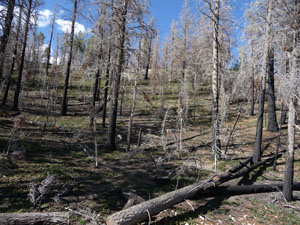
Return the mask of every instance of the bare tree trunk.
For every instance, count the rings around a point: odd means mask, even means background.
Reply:
[[[148,80],[150,78],[148,78],[150,63],[150,59],[151,59],[149,55],[148,58],[146,67],[144,80]]]
[[[220,158],[221,156],[220,152],[221,148],[221,143],[219,137],[220,133],[219,126],[219,120],[218,115],[219,117],[219,74],[219,42],[218,40],[219,36],[219,24],[220,20],[219,16],[220,0],[215,0],[214,21],[214,29],[213,50],[213,62],[212,83],[212,141],[212,151],[213,155],[217,158]]]
[[[278,135],[278,137],[276,149],[276,154],[275,152],[276,157],[274,161],[273,168],[274,172],[276,170],[277,158],[277,157],[279,150],[280,147],[281,133],[283,123],[281,122],[283,122],[281,119],[280,124]],[[281,117],[284,110],[284,103],[282,103],[281,110]]]
[[[227,153],[227,152],[231,138],[235,130],[236,126],[241,114],[241,111],[239,110],[238,114],[235,121],[232,129],[228,138],[228,140],[225,148],[224,155],[228,154]]]
[[[8,0],[7,3],[7,11],[5,20],[5,24],[3,29],[1,38],[0,39],[0,86],[2,83],[3,73],[5,58],[5,52],[8,41],[9,36],[10,34],[11,26],[13,19],[14,14],[15,0]]]
[[[267,96],[268,102],[268,125],[267,130],[270,131],[274,132],[278,132],[278,128],[276,112],[276,100],[275,95],[274,76],[274,50],[275,49],[271,48],[269,53],[268,66],[268,92]]]
[[[116,147],[115,137],[116,135],[116,122],[117,118],[118,100],[120,85],[121,78],[121,74],[123,69],[124,59],[126,34],[126,26],[127,20],[126,20],[128,4],[128,0],[124,0],[124,5],[122,9],[121,10],[121,20],[120,29],[121,27],[120,35],[119,52],[120,50],[118,57],[118,64],[117,73],[114,73],[112,85],[112,95],[110,101],[109,122],[108,134],[107,145],[110,149],[115,149]]]
[[[93,94],[92,102],[92,106],[95,107],[97,98],[97,95],[99,87],[100,71],[100,69],[98,68],[96,73],[95,76],[95,80]]]
[[[288,149],[286,153],[286,162],[285,167],[283,193],[285,198],[288,202],[292,200],[293,196],[293,191],[294,169],[294,165],[295,133],[295,129],[297,113],[296,105],[297,103],[297,98],[294,96],[297,92],[296,88],[292,84],[292,96],[289,96],[289,101],[288,124]],[[299,66],[299,53],[297,48],[300,42],[300,34],[299,29],[300,17],[299,19],[300,6],[298,0],[296,0],[295,3],[296,11],[295,16],[296,14],[296,26],[294,29],[294,40],[293,59],[290,77],[290,81],[293,82],[297,79],[298,73],[297,73]],[[286,87],[289,88],[291,87]]]
[[[254,75],[255,77],[254,70],[255,69],[252,69],[251,82],[251,104],[250,108],[249,115],[252,116],[254,115],[255,103],[255,80]]]
[[[77,8],[78,0],[74,0],[74,6],[72,24],[71,29],[69,51],[68,57],[67,66],[65,74],[64,92],[63,95],[61,110],[61,114],[62,116],[66,116],[67,112],[67,97],[69,85],[69,81],[71,66],[72,59],[73,43],[74,38],[75,24],[77,12]]]
[[[133,99],[131,111],[129,122],[128,128],[127,145],[127,151],[131,150],[130,149],[131,141],[132,131],[134,115],[135,115],[136,105],[137,88],[137,73],[136,75],[134,84]]]
[[[198,182],[193,184],[171,192],[165,194],[161,196],[141,203],[111,215],[107,218],[106,223],[109,225],[131,225],[136,224],[145,220],[149,217],[158,213],[177,204],[186,200],[202,194],[202,193],[210,190],[221,184],[230,180],[238,178],[247,174],[260,166],[265,164],[273,160],[274,156],[251,166],[245,167],[250,160],[247,159],[246,161],[235,167],[234,167],[226,172],[218,174],[207,180]]]
[[[267,77],[268,55],[270,50],[271,34],[271,27],[273,0],[268,0],[268,13],[266,25],[266,32],[265,36],[266,36],[264,45],[264,50],[262,71],[261,84],[260,97],[257,121],[256,134],[254,150],[253,155],[253,162],[256,163],[260,161],[262,152],[261,151],[261,147],[263,131],[263,125],[264,107],[265,97],[266,81]]]
[[[286,105],[284,105],[283,108],[283,110],[281,114],[280,123],[285,124],[286,124],[287,109]]]
[[[28,0],[28,6],[25,24],[24,38],[22,52],[19,70],[18,77],[15,90],[13,104],[13,110],[18,110],[19,100],[19,94],[20,96],[22,78],[23,70],[24,66],[26,49],[27,41],[27,35],[28,35],[30,19],[31,15],[32,4],[32,0]]]
[[[58,225],[65,225],[69,224],[69,213],[64,213],[54,212],[52,213],[1,213],[0,216],[0,224],[4,224],[23,225],[35,225],[39,224]]]
[[[110,74],[110,68],[111,52],[111,47],[109,48],[108,59],[108,63],[106,67],[106,78],[104,90],[104,102],[103,106],[102,121],[102,127],[105,128],[106,115],[107,111],[107,102],[109,86]]]
[[[11,81],[11,77],[12,77],[15,65],[16,57],[18,53],[18,47],[21,25],[22,18],[23,4],[23,0],[21,0],[19,8],[19,15],[17,25],[17,29],[16,33],[15,42],[13,53],[12,63],[11,64],[10,71],[7,77],[5,82],[5,86],[4,93],[2,101],[2,105],[5,105],[7,100],[9,90]]]
[[[49,76],[50,59],[51,53],[51,49],[53,37],[54,29],[55,22],[56,16],[56,10],[55,13],[54,13],[51,27],[51,31],[49,43],[47,53],[46,69],[46,81],[45,86],[47,89],[47,80]]]
[[[295,133],[295,128],[296,110],[296,106],[294,98],[290,99],[289,108],[288,129],[288,150],[286,153],[286,164],[284,178],[283,193],[287,201],[291,201],[292,199],[293,184],[294,170],[294,153]]]

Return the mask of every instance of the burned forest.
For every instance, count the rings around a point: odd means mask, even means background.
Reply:
[[[136,224],[175,225],[227,225],[300,224],[300,127],[298,118],[300,106],[300,1],[296,0],[92,0],[1,0],[0,5],[0,225],[132,225]]]

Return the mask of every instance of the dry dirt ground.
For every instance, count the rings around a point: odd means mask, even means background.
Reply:
[[[111,213],[121,210],[126,202],[121,192],[122,188],[130,188],[136,190],[138,194],[146,200],[187,185],[199,180],[203,180],[215,173],[215,164],[210,147],[210,110],[209,87],[199,87],[195,107],[191,98],[190,114],[183,133],[184,140],[181,150],[178,143],[179,138],[177,112],[177,98],[176,87],[181,84],[169,83],[165,92],[165,108],[169,110],[164,124],[168,131],[163,140],[161,134],[163,118],[158,116],[160,100],[158,94],[153,96],[147,82],[143,81],[140,86],[151,98],[153,108],[139,94],[134,125],[133,143],[130,151],[126,152],[126,140],[128,120],[130,112],[131,99],[129,90],[124,99],[122,114],[118,120],[118,148],[113,151],[106,150],[105,144],[107,128],[101,128],[101,115],[97,119],[98,125],[96,135],[89,126],[89,99],[80,92],[79,86],[74,85],[70,92],[68,116],[62,118],[59,114],[60,98],[55,101],[46,129],[44,130],[46,98],[42,98],[40,90],[24,89],[19,112],[10,111],[10,105],[0,107],[0,142],[1,152],[10,149],[13,154],[8,158],[0,154],[0,212],[64,211],[71,209],[87,216],[95,216],[101,223]],[[151,218],[146,224],[222,224],[300,224],[300,202],[296,199],[299,194],[295,192],[295,201],[287,205],[280,192],[270,193],[236,196],[201,197],[197,200],[188,200]],[[256,117],[243,112],[229,146],[226,160],[218,162],[217,171],[225,171],[252,154],[254,144]],[[275,172],[270,165],[258,169],[242,180],[242,184],[256,184],[277,183],[282,180],[285,160],[283,156],[278,162]],[[29,200],[30,187],[39,185],[48,175],[55,175],[48,191],[33,205]],[[229,107],[228,118],[222,129],[222,145],[226,144],[239,107],[236,103]],[[277,134],[264,131],[264,155],[275,151],[277,142]],[[299,151],[296,149],[295,182],[300,181]],[[72,220],[74,224],[86,224],[92,221],[82,216],[74,215]],[[94,136],[97,136],[99,166],[95,168],[94,155]],[[284,124],[281,150],[285,148],[287,126]],[[142,143],[140,149],[136,145],[140,128],[142,132]],[[25,120],[13,128],[23,115]],[[229,185],[237,184],[241,180],[234,180]],[[164,143],[176,143],[165,147]],[[168,176],[167,180],[157,179]],[[61,86],[58,95],[63,91]],[[247,110],[247,104],[242,107]]]

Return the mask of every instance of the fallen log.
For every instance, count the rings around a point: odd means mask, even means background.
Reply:
[[[214,188],[208,190],[204,195],[208,196],[227,195],[236,195],[253,194],[260,193],[275,192],[282,191],[283,183],[279,183],[277,184],[271,184],[251,185],[247,185],[227,186],[221,186]],[[295,183],[293,186],[293,190],[298,191],[300,191],[300,183]]]
[[[0,224],[11,225],[52,225],[50,224],[57,225],[65,225],[69,224],[69,213],[67,212],[53,212],[51,213],[0,213]]]
[[[168,193],[161,196],[139,204],[123,210],[109,216],[106,221],[107,225],[133,225],[143,221],[152,216],[179,203],[191,198],[202,193],[210,188],[215,187],[227,181],[243,176],[243,175],[252,171],[262,165],[274,160],[275,156],[274,156],[258,163],[254,164],[249,167],[245,167],[250,160],[248,159],[243,163],[223,173],[215,175],[207,180],[198,182],[193,184],[174,191]]]

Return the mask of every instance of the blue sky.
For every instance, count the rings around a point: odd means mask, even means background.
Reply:
[[[46,36],[45,43],[48,43],[49,39],[50,27],[51,16],[55,8],[56,3],[60,6],[57,10],[58,14],[56,21],[56,27],[55,38],[56,36],[56,32],[62,33],[69,29],[71,24],[70,20],[71,18],[71,13],[67,13],[68,8],[71,12],[73,7],[73,3],[69,0],[45,0],[45,4],[39,9],[40,15],[41,13],[40,19],[43,21],[40,21],[39,31],[43,32]],[[150,12],[156,19],[156,25],[160,32],[161,41],[163,41],[166,35],[169,31],[172,20],[179,20],[180,11],[181,11],[184,0],[151,0]],[[239,26],[243,26],[243,14],[245,10],[246,6],[251,0],[235,0],[235,9],[233,12],[234,19]],[[78,17],[76,29],[78,33],[78,31],[87,32],[91,25],[83,18]],[[239,40],[239,29],[236,29],[235,39]],[[190,0],[190,4],[194,4],[193,0]],[[55,48],[55,39],[52,47]]]

